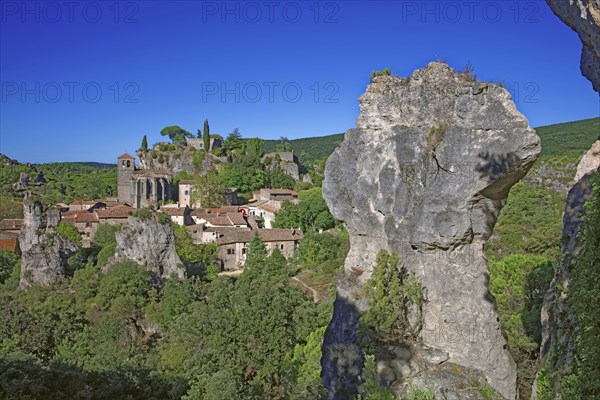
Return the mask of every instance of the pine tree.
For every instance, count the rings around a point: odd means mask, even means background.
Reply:
[[[203,138],[204,148],[206,151],[210,151],[210,141],[209,124],[207,119],[205,119],[204,124],[204,133]]]
[[[141,145],[141,150],[146,151],[148,150],[147,136],[145,135],[144,134]]]
[[[247,256],[246,267],[250,267],[260,265],[264,263],[267,257],[267,252],[266,247],[264,243],[260,237],[257,230],[248,245],[248,251]]]

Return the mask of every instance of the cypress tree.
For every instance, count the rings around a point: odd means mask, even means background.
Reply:
[[[203,138],[204,148],[206,151],[210,151],[210,141],[209,124],[207,119],[205,119],[204,124],[204,133]]]
[[[147,137],[148,136],[144,135],[142,140],[141,147],[141,148],[143,151],[147,151],[148,149]]]

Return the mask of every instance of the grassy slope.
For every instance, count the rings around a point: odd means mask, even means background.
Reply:
[[[584,120],[569,122],[535,128],[542,141],[542,152],[540,158],[541,161],[556,157],[567,157],[571,159],[579,159],[584,153],[600,135],[600,118],[593,118]]]

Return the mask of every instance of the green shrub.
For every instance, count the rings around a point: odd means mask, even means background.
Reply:
[[[171,225],[172,223],[172,221],[171,217],[168,213],[162,212],[158,212],[156,215],[156,219],[159,224],[164,225]]]
[[[133,216],[143,221],[147,221],[151,218],[153,213],[151,209],[147,207],[136,210],[136,211],[133,212]]]
[[[9,251],[5,250],[0,250],[0,284],[2,284],[10,277],[13,270],[18,264],[20,259],[17,255]]]
[[[408,390],[407,397],[408,395],[408,400],[436,400],[435,395],[434,389],[430,387],[423,388],[415,386],[410,386]]]
[[[58,225],[55,230],[58,234],[71,241],[79,245],[81,245],[82,240],[81,235],[77,230],[72,224],[61,221]]]
[[[385,68],[385,69],[378,71],[373,71],[370,76],[370,82],[373,83],[375,77],[380,76],[389,76],[391,75],[391,71],[390,68]]]
[[[593,188],[591,196],[585,205],[585,215],[578,235],[578,239],[581,249],[571,270],[571,279],[568,291],[569,295],[567,300],[577,324],[576,337],[576,349],[574,357],[574,371],[572,376],[565,378],[566,383],[561,391],[563,398],[584,399],[598,399],[600,391],[600,336],[600,273],[600,174],[596,173],[591,180]]]
[[[365,292],[370,310],[361,316],[361,323],[370,328],[378,339],[384,342],[397,342],[406,339],[414,340],[418,338],[423,325],[422,314],[422,306],[426,300],[423,288],[414,273],[409,273],[402,265],[400,260],[396,254],[383,251],[378,252],[376,265],[365,287]]]

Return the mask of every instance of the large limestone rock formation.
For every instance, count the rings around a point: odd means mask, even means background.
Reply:
[[[560,263],[555,264],[554,276],[549,289],[545,294],[543,307],[541,312],[542,334],[542,340],[538,365],[542,367],[548,367],[554,371],[568,370],[568,366],[572,363],[576,346],[574,333],[577,328],[575,319],[569,309],[567,301],[567,293],[560,288],[568,288],[570,283],[570,275],[569,271],[573,269],[574,257],[581,251],[577,238],[582,223],[585,210],[584,205],[593,193],[590,181],[592,174],[597,173],[600,163],[600,138],[592,146],[579,163],[577,169],[576,182],[568,194],[563,217],[563,226],[561,246],[561,252],[563,256]],[[546,365],[549,353],[553,346],[556,356],[553,360],[554,365]],[[537,400],[537,378],[533,385],[532,399]]]
[[[376,77],[360,100],[360,113],[356,128],[348,131],[343,142],[330,157],[326,165],[323,194],[334,216],[343,221],[349,232],[351,246],[339,284],[333,317],[326,333],[322,361],[324,383],[334,398],[352,398],[356,394],[357,376],[362,366],[361,352],[356,339],[359,314],[368,308],[362,294],[362,286],[371,275],[377,253],[382,249],[399,254],[406,268],[416,274],[425,288],[427,300],[423,308],[424,323],[420,343],[409,344],[412,361],[405,363],[389,351],[386,363],[396,367],[386,371],[386,380],[399,391],[407,383],[434,386],[439,398],[478,398],[476,393],[465,394],[465,383],[478,375],[506,399],[516,399],[516,367],[506,349],[493,299],[487,288],[489,278],[487,265],[482,249],[484,242],[488,239],[511,186],[525,175],[540,153],[540,140],[524,116],[517,111],[509,93],[498,85],[473,81],[442,63],[432,63],[405,79],[391,76]],[[386,366],[379,362],[380,372]]]
[[[589,150],[584,155],[578,165],[575,178],[575,182],[579,181],[587,174],[596,170],[600,167],[600,136]]]
[[[548,4],[555,14],[566,24],[577,32],[583,45],[580,64],[582,74],[591,81],[595,91],[600,92],[600,0],[546,0]]]
[[[21,261],[20,288],[25,289],[33,285],[46,286],[58,282],[64,278],[65,272],[65,266],[69,257],[77,250],[77,245],[55,232],[56,227],[60,221],[60,212],[54,209],[48,210],[44,216],[42,212],[42,207],[40,203],[33,200],[30,194],[26,193],[23,203],[24,209],[24,220],[19,239],[20,247],[22,252]]]
[[[173,274],[180,278],[184,277],[185,271],[183,264],[176,252],[173,228],[170,222],[162,223],[155,212],[146,219],[142,219],[132,216],[128,216],[128,222],[115,236],[117,244],[114,257],[111,258],[104,269],[105,271],[119,262],[132,261],[144,267],[158,279],[167,279]]]

